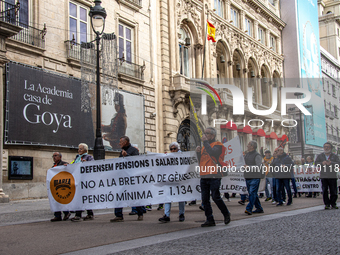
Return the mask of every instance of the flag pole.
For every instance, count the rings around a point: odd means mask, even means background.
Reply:
[[[208,10],[207,13],[207,19],[206,24],[205,28],[206,26],[205,33],[206,31],[205,35],[204,46],[203,57],[202,70],[202,74],[201,78],[203,81],[204,73],[205,57],[206,48],[207,34],[207,30],[208,22],[207,24],[208,18]]]

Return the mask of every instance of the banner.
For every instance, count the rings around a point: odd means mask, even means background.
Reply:
[[[320,170],[313,166],[313,167],[305,165],[303,166],[299,165],[301,166],[295,166],[295,170],[294,175],[296,183],[297,191],[300,192],[322,192],[322,186],[320,176]]]
[[[200,194],[199,173],[194,170],[197,165],[197,157],[195,152],[176,152],[178,153],[144,155],[104,160],[92,161],[57,167],[49,169],[47,173],[47,186],[50,205],[52,211],[95,209],[141,206],[169,202],[190,201],[201,198]]]
[[[82,142],[90,145],[94,144],[94,135],[91,112],[81,112],[81,84],[80,80],[63,76],[48,72],[42,69],[22,65],[10,62],[7,66],[6,80],[7,78],[6,125],[5,139],[6,144],[15,143],[41,144],[46,145],[70,147],[78,147],[78,144]]]

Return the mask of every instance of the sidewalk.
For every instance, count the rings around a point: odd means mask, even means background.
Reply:
[[[146,237],[153,236],[189,229],[201,229],[199,225],[205,221],[204,212],[198,208],[199,204],[192,206],[186,205],[185,222],[178,222],[178,207],[173,205],[171,215],[171,222],[167,223],[161,223],[157,220],[163,215],[163,211],[157,211],[155,205],[153,211],[145,213],[143,221],[137,221],[137,216],[128,216],[130,208],[126,208],[124,214],[125,222],[115,223],[110,223],[109,220],[114,217],[113,209],[99,210],[94,211],[95,219],[91,221],[71,222],[72,221],[54,222],[49,221],[54,215],[49,209],[48,199],[38,200],[13,201],[8,204],[0,204],[0,231],[2,237],[0,243],[0,254],[58,254],[87,249]],[[237,203],[239,197],[231,199],[231,202],[226,203],[232,215],[230,226],[232,226],[234,221],[245,219],[256,222],[258,217],[283,212],[318,206],[323,204],[321,195],[316,198],[304,198],[304,197],[293,199],[293,205],[289,206],[276,207],[269,202],[265,202],[261,199],[265,214],[248,216],[244,213],[245,207]],[[223,216],[213,203],[214,216],[217,224],[223,223]],[[20,242],[15,242],[12,240],[20,240]]]

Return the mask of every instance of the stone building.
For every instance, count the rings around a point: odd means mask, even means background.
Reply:
[[[38,140],[46,134],[36,130],[37,124],[23,133],[31,134],[22,141],[15,141],[9,137],[16,134],[15,129],[11,128],[13,117],[7,119],[8,109],[10,114],[16,103],[20,106],[22,99],[6,101],[6,93],[15,86],[13,79],[9,82],[6,71],[15,78],[15,74],[4,64],[12,61],[26,72],[29,78],[34,78],[36,82],[40,82],[35,74],[39,72],[50,75],[55,80],[54,84],[58,90],[64,81],[74,81],[78,84],[76,89],[80,92],[79,81],[73,78],[81,79],[81,42],[89,42],[95,39],[88,14],[90,9],[94,5],[93,1],[87,0],[54,1],[26,0],[20,0],[20,6],[16,0],[1,0],[0,36],[1,54],[1,88],[0,99],[4,109],[1,113],[1,134],[5,133],[1,139],[0,152],[3,156],[1,167],[3,171],[0,177],[0,195],[4,200],[13,199],[47,197],[46,172],[54,164],[51,157],[54,150],[62,152],[64,161],[71,162],[77,153],[76,144],[72,146],[65,146],[66,142],[58,129],[60,143],[40,142],[33,142],[29,140],[33,135]],[[118,74],[113,80],[115,86],[125,91],[125,108],[134,106],[132,98],[136,98],[142,102],[142,107],[136,107],[127,114],[128,124],[130,119],[142,116],[142,125],[129,124],[128,128],[139,128],[142,133],[130,131],[131,136],[137,135],[141,142],[137,145],[142,152],[149,151],[156,151],[155,88],[154,80],[158,72],[153,61],[158,58],[152,49],[156,46],[152,39],[157,36],[155,14],[152,18],[152,1],[130,0],[109,1],[104,0],[101,5],[106,9],[107,15],[104,32],[108,35],[114,32],[117,37],[118,49]],[[28,157],[33,158],[33,179],[27,180],[9,178],[9,159],[14,156]],[[52,123],[51,117],[60,112],[63,102],[49,94],[52,99],[54,109],[45,112],[44,116],[35,114],[36,123],[48,125]],[[42,92],[53,93],[52,82],[41,83]],[[69,115],[69,123],[63,125],[71,127],[75,125],[74,119],[81,113],[76,112]],[[85,129],[77,127],[76,135],[94,137],[94,134],[84,134]],[[36,111],[41,109],[41,114],[45,105],[31,102]],[[118,156],[118,152],[106,151],[106,158]],[[92,127],[92,121],[83,122],[83,125]],[[108,125],[113,114],[108,112]],[[46,139],[53,137],[55,133],[51,132]],[[52,87],[50,91],[45,90],[48,86]],[[113,104],[112,94],[109,103]],[[68,91],[66,87],[65,91],[59,92],[64,94]],[[11,104],[12,108],[8,108],[6,104]],[[29,121],[33,122],[32,118],[26,117]],[[24,122],[19,122],[15,124],[19,126]],[[76,93],[72,94],[75,101]],[[29,100],[27,95],[23,100]],[[132,139],[132,145],[137,143]],[[113,50],[112,56],[117,55]],[[27,91],[29,84],[24,87]],[[72,111],[66,107],[65,111]],[[22,115],[22,109],[18,112]],[[32,95],[31,99],[37,98]],[[88,146],[93,147],[94,143]],[[62,102],[57,104],[53,102]]]
[[[160,3],[160,25],[159,30],[160,38],[158,54],[161,58],[161,65],[160,78],[162,94],[162,101],[157,105],[161,123],[158,127],[160,132],[159,143],[166,151],[166,145],[176,139],[181,143],[182,149],[191,149],[198,144],[199,139],[194,129],[195,124],[190,121],[189,98],[190,88],[190,78],[202,79],[202,67],[204,59],[203,78],[215,79],[215,83],[225,83],[234,84],[241,89],[247,99],[247,88],[252,86],[254,107],[259,110],[268,110],[272,105],[273,100],[271,92],[274,87],[278,88],[279,96],[283,75],[283,56],[281,50],[281,33],[285,24],[280,18],[279,1],[253,0],[234,1],[230,0],[201,1],[197,0],[179,0],[175,1],[163,0]],[[202,128],[213,125],[212,119],[220,119],[233,120],[241,125],[221,125],[218,139],[221,140],[225,137],[228,141],[238,135],[240,137],[242,149],[246,151],[246,145],[249,141],[254,139],[259,142],[259,147],[267,148],[273,150],[280,142],[280,138],[286,133],[279,121],[271,121],[275,119],[282,120],[280,112],[280,97],[278,96],[278,108],[274,113],[267,116],[258,116],[250,112],[245,99],[245,116],[234,116],[232,108],[232,97],[228,90],[220,93],[223,103],[223,107],[208,109],[208,116],[200,116]],[[206,41],[206,23],[207,19],[216,27],[216,43]],[[254,124],[251,120],[257,120],[259,124]],[[190,126],[192,130],[190,137],[189,133]]]

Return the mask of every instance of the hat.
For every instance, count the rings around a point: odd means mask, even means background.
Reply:
[[[266,150],[265,153],[271,153],[271,151],[270,150]]]

